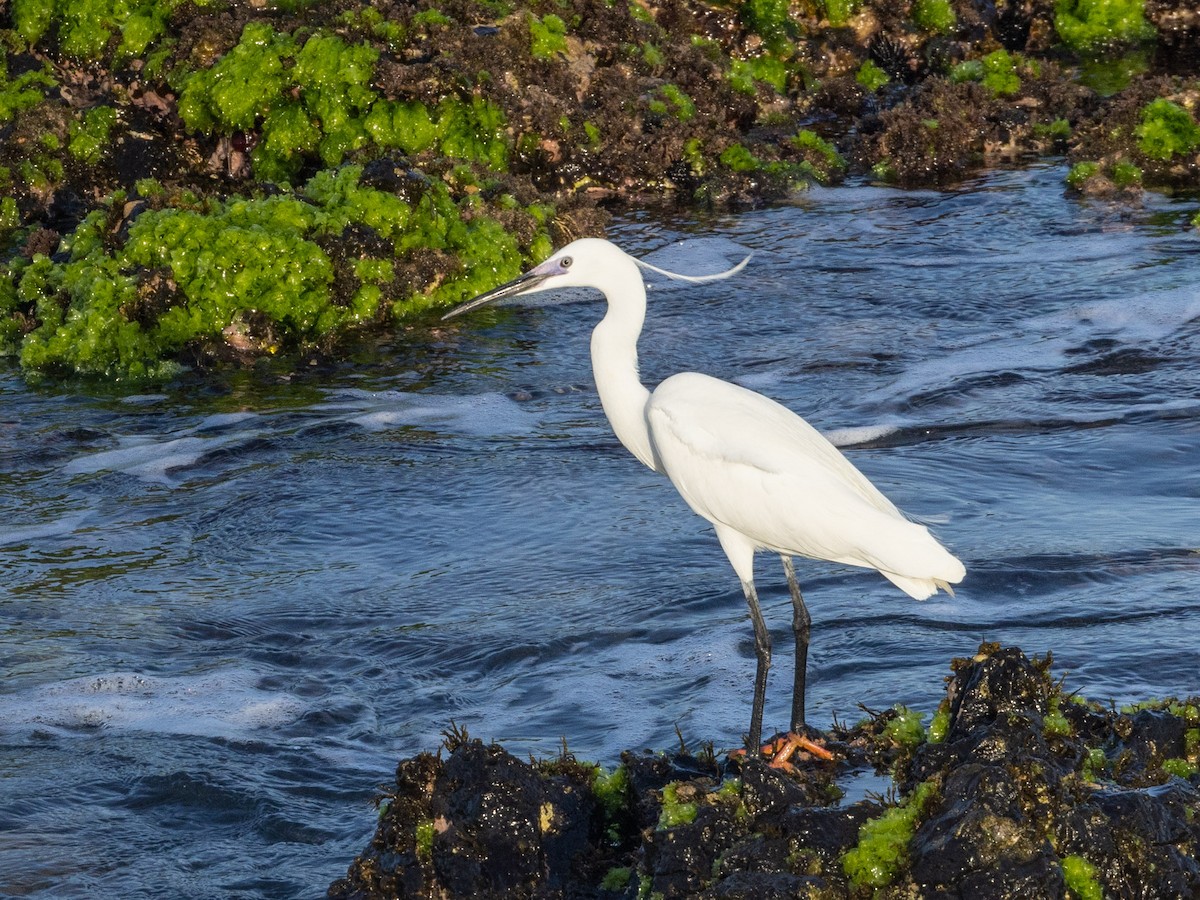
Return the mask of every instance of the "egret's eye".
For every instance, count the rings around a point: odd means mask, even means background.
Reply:
[[[567,256],[560,259],[560,267],[563,269],[568,269],[573,265],[573,260],[571,256]]]

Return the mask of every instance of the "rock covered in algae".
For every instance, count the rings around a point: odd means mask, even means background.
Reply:
[[[383,328],[502,281],[574,237],[601,234],[611,205],[755,206],[854,175],[902,185],[951,185],[982,165],[1064,153],[1072,165],[1067,187],[1082,196],[1136,203],[1145,188],[1200,188],[1200,134],[1194,78],[1200,65],[1200,17],[1192,0],[640,0],[538,0],[518,5],[499,0],[276,0],[241,4],[222,0],[10,0],[0,26],[0,350],[31,376],[166,380],[187,368],[336,354],[362,329]],[[425,190],[400,227],[390,213],[345,216],[313,198],[310,186],[346,170],[404,172],[394,183],[399,201]],[[128,245],[146,229],[135,221],[147,209],[172,233],[224,231],[234,209],[249,210],[254,233],[222,242],[210,256],[164,240],[159,256]],[[206,285],[188,277],[197,267],[216,274]]]
[[[984,644],[975,658],[955,661],[945,700],[927,729],[918,714],[898,707],[823,735],[839,761],[803,760],[789,772],[735,756],[722,762],[709,750],[674,755],[626,752],[614,773],[565,756],[529,764],[460,733],[449,735],[446,757],[424,754],[401,762],[371,843],[329,891],[331,897],[386,897],[775,898],[1013,898],[1187,897],[1200,895],[1200,776],[1200,704],[1162,700],[1118,711],[1071,696],[1050,676],[1050,658],[1032,661],[1017,649]],[[838,785],[872,767],[893,774],[895,790],[847,804]]]

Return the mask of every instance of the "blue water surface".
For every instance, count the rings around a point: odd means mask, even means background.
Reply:
[[[372,798],[400,758],[435,748],[451,722],[522,754],[573,753],[611,765],[621,750],[707,740],[732,748],[748,725],[754,655],[741,589],[708,526],[612,437],[591,382],[587,339],[603,305],[574,297],[413,325],[340,365],[286,375],[233,374],[139,394],[95,386],[27,386],[10,364],[0,379],[0,896],[295,898],[321,895],[373,833]],[[992,639],[1053,656],[1071,689],[1116,702],[1200,691],[1200,236],[1188,224],[1196,201],[1150,196],[1135,210],[1064,196],[1061,165],[991,173],[952,192],[907,192],[864,185],[812,191],[771,209],[720,216],[641,214],[619,219],[612,236],[629,251],[683,272],[712,272],[754,252],[740,277],[700,288],[655,284],[640,357],[647,384],[688,368],[736,381],[778,399],[827,432],[902,509],[931,528],[969,568],[956,596],[915,603],[873,572],[798,560],[813,620],[808,719],[818,726],[900,702],[929,712],[938,705],[949,661]],[[777,648],[764,725],[784,728],[790,708],[790,605],[779,561],[762,556],[757,581]]]

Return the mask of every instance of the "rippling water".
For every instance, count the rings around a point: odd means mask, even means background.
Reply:
[[[602,309],[592,302],[482,312],[447,328],[426,322],[345,366],[281,379],[244,377],[150,394],[26,387],[11,368],[0,374],[0,895],[260,897],[319,896],[370,837],[374,787],[390,778],[397,758],[435,747],[451,720],[519,752],[554,753],[564,735],[577,755],[611,763],[620,749],[704,739],[735,746],[748,723],[754,649],[740,588],[707,524],[690,513],[668,483],[633,461],[610,433],[591,383],[586,340]],[[863,186],[811,192],[791,205],[702,222],[631,216],[614,231],[623,247],[668,267],[711,272],[752,249],[753,263],[738,279],[702,287],[653,289],[641,360],[647,383],[688,368],[732,379],[777,398],[828,432],[901,508],[930,526],[969,568],[957,597],[914,603],[874,573],[809,562],[797,564],[814,620],[808,717],[817,724],[897,702],[932,710],[949,660],[989,638],[1054,655],[1070,686],[1098,699],[1200,693],[1200,365],[1200,237],[1185,225],[1196,204],[1153,197],[1135,212],[1064,198],[1059,166],[990,174],[954,193],[909,193]],[[786,726],[790,692],[790,605],[778,560],[761,557],[758,582],[777,647],[765,727]]]

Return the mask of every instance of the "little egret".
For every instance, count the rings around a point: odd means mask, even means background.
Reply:
[[[503,298],[566,287],[593,287],[605,296],[609,310],[591,334],[591,354],[595,380],[605,414],[620,442],[646,466],[667,476],[693,511],[712,523],[718,539],[741,582],[754,630],[757,663],[748,748],[758,748],[772,644],[760,608],[753,578],[754,552],[765,549],[781,555],[793,606],[793,629],[796,641],[791,731],[796,734],[805,728],[805,677],[811,620],[794,573],[793,555],[875,569],[914,599],[924,599],[964,578],[965,567],[920,525],[910,521],[818,431],[789,409],[751,390],[691,371],[670,376],[651,393],[639,380],[637,346],[648,302],[639,266],[674,279],[698,283],[728,277],[744,267],[749,257],[729,271],[695,278],[670,273],[633,258],[605,239],[575,240],[520,277],[449,311],[447,319]]]

